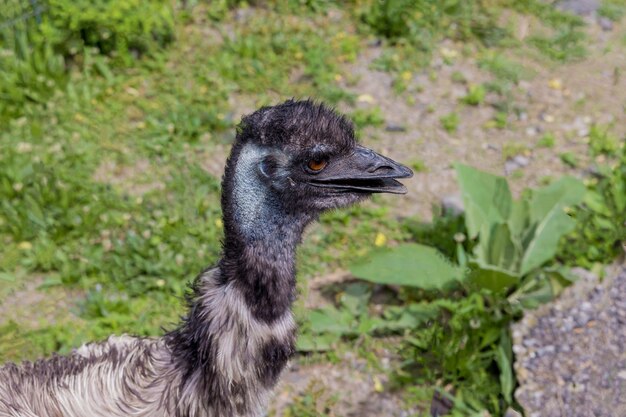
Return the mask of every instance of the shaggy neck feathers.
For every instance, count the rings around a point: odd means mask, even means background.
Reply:
[[[219,408],[223,415],[245,415],[247,407],[254,407],[274,385],[295,349],[295,325],[290,309],[296,295],[295,270],[296,247],[306,226],[315,216],[292,211],[274,195],[270,184],[266,183],[259,172],[259,163],[266,153],[257,146],[238,143],[234,147],[227,165],[222,186],[222,204],[225,234],[222,257],[216,270],[207,271],[199,276],[194,286],[187,317],[181,326],[169,335],[169,345],[178,367],[182,369],[183,393],[195,391],[195,396],[210,398],[214,408]]]
[[[288,312],[295,297],[295,259],[296,249],[305,226],[313,220],[315,216],[289,209],[273,192],[271,185],[265,182],[259,171],[260,162],[268,151],[255,145],[248,144],[235,147],[228,163],[223,182],[223,197],[222,202],[225,230],[224,253],[219,265],[223,282],[233,282],[235,287],[243,294],[247,306],[255,318],[269,324],[279,319]]]

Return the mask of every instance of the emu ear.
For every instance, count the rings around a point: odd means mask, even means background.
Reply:
[[[259,164],[259,171],[262,176],[266,178],[271,179],[275,177],[279,165],[277,160],[275,156],[270,154],[264,157]]]

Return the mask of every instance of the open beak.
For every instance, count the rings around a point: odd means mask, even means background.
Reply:
[[[333,189],[339,191],[373,193],[383,193],[404,194],[408,191],[405,186],[400,183],[396,179],[413,177],[413,173],[409,168],[375,152],[370,149],[358,145],[355,151],[349,156],[329,165],[309,183],[314,186]]]

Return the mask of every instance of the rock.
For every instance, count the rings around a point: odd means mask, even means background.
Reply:
[[[430,410],[430,415],[433,417],[445,416],[452,410],[453,406],[453,402],[447,397],[442,394],[436,390],[433,395]]]
[[[386,125],[385,130],[389,132],[404,132],[406,131],[406,127],[404,125],[393,123],[392,124],[391,122]]]
[[[527,136],[532,137],[537,136],[540,132],[541,134],[541,128],[537,126],[529,126],[526,130],[526,132]]]
[[[508,175],[515,171],[525,167],[529,165],[530,160],[526,157],[521,155],[517,155],[512,158],[505,161],[504,167],[505,175]]]
[[[558,9],[576,14],[580,16],[589,16],[595,14],[600,6],[600,0],[561,0],[555,5]]]
[[[526,157],[522,155],[515,155],[517,156],[513,157],[513,161],[521,167],[525,167],[529,165],[530,161],[529,158]]]
[[[459,194],[455,194],[451,195],[444,196],[441,200],[441,206],[445,214],[449,214],[453,216],[459,216],[463,214],[465,210],[464,211],[464,206],[462,198]]]
[[[499,151],[499,147],[490,143],[483,143],[481,146],[483,150]]]
[[[601,283],[597,275],[580,268],[574,268],[571,272],[579,278],[572,287],[567,288],[555,302],[525,313],[524,318],[512,327],[513,344],[516,360],[514,367],[520,384],[515,393],[515,397],[524,410],[526,416],[557,416],[580,417],[596,416],[619,417],[626,416],[626,403],[622,402],[626,386],[626,361],[623,355],[623,348],[626,344],[626,327],[619,320],[620,314],[626,314],[626,263],[610,272]]]
[[[522,414],[519,412],[509,407],[506,411],[504,415],[504,417],[522,417]]]
[[[599,24],[603,31],[612,31],[613,27],[613,22],[609,19],[605,17],[600,17],[598,20],[598,24]]]

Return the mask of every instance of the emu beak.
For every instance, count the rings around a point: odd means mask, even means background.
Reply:
[[[406,194],[407,188],[395,179],[413,177],[413,172],[407,167],[391,159],[381,155],[368,148],[357,145],[356,149],[351,155],[329,165],[309,183],[314,186],[328,188],[338,191],[354,192]]]

